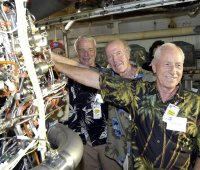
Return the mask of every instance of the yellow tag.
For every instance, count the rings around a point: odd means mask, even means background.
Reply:
[[[176,117],[177,116],[180,109],[179,108],[179,107],[173,104],[169,104],[163,116],[163,121],[167,123],[170,118],[172,117]]]
[[[102,116],[101,108],[101,104],[99,103],[94,103],[92,107],[93,109],[93,118],[96,119],[100,119]]]

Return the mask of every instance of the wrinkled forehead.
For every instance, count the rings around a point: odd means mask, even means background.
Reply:
[[[77,45],[78,48],[84,48],[82,49],[87,48],[95,48],[95,45],[93,41],[85,38],[80,40],[79,41]]]
[[[118,51],[124,51],[125,49],[125,47],[123,43],[116,41],[117,42],[113,42],[107,45],[105,49],[106,54],[110,54],[114,53]]]

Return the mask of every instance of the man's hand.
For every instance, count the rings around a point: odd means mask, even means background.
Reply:
[[[197,158],[196,162],[195,163],[194,170],[200,170],[200,158]]]

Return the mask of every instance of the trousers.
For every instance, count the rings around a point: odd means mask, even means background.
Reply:
[[[122,170],[122,167],[115,161],[111,159],[106,156],[105,155],[105,143],[104,145],[92,146],[88,144],[87,143],[84,147],[83,156],[81,161],[77,169],[75,170]]]

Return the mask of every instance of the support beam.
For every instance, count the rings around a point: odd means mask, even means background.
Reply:
[[[193,30],[197,27],[185,27],[183,28],[176,28],[161,30],[152,31],[140,32],[127,33],[121,34],[105,35],[95,36],[95,41],[96,39],[97,43],[108,42],[114,39],[119,39],[128,41],[135,40],[147,39],[162,38],[171,37],[176,36],[174,37],[180,36],[191,35],[198,34]]]

